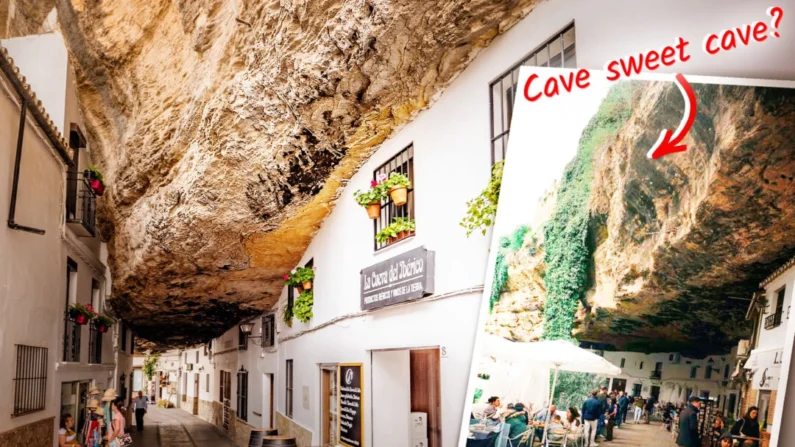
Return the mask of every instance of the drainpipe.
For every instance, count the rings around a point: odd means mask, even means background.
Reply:
[[[15,160],[14,170],[13,174],[12,193],[10,203],[8,222],[9,228],[41,235],[45,234],[44,230],[39,229],[18,224],[15,221],[15,215],[18,190],[20,168],[24,135],[26,121],[27,102],[24,96],[21,100],[21,111]]]

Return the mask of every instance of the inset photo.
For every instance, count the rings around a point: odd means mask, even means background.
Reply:
[[[600,445],[664,447],[721,445],[721,437],[742,446],[776,446],[782,427],[785,393],[795,398],[795,380],[788,381],[795,329],[790,317],[795,271],[795,83],[681,76],[647,76],[633,81],[607,82],[603,73],[592,71],[590,88],[532,102],[522,97],[524,88],[540,92],[546,79],[568,75],[569,70],[525,67],[520,74],[492,246],[492,278],[486,282],[488,300],[484,300],[470,386],[472,397],[465,446],[593,446]],[[539,76],[526,86],[531,73]]]

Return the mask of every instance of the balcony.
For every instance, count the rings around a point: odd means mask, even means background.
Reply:
[[[64,319],[64,330],[63,343],[62,362],[80,362],[80,350],[81,330],[82,326],[76,323],[67,312]]]
[[[89,185],[88,181],[82,173],[70,173],[68,177],[67,184],[66,219],[67,226],[79,237],[94,237],[96,234],[96,195]]]
[[[651,372],[650,377],[651,379],[656,380],[661,380],[662,372],[661,370],[655,370]]]
[[[782,320],[782,316],[783,312],[780,310],[772,314],[765,318],[764,323],[765,330],[769,330],[777,327],[781,324]]]

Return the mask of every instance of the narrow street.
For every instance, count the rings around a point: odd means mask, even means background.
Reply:
[[[603,441],[599,442],[599,446],[612,447],[676,447],[672,434],[664,429],[661,423],[653,423],[649,424],[624,424],[619,428],[614,428],[614,439],[611,441]]]
[[[235,447],[234,443],[222,434],[220,430],[211,424],[204,421],[179,409],[166,409],[150,406],[145,418],[145,427],[143,432],[137,432],[134,423],[130,429],[133,441],[133,445],[145,447]]]

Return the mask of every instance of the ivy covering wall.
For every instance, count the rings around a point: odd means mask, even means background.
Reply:
[[[503,289],[508,279],[508,264],[507,257],[511,254],[516,252],[523,246],[523,242],[526,234],[530,231],[530,227],[524,225],[516,228],[510,236],[502,236],[499,241],[498,250],[496,258],[495,269],[490,298],[490,311],[493,311],[494,306],[499,300]]]
[[[585,128],[580,139],[577,155],[565,168],[557,194],[557,199],[552,217],[544,226],[544,260],[547,268],[544,280],[546,295],[544,306],[544,322],[543,339],[572,339],[571,335],[579,300],[583,298],[587,287],[589,263],[591,256],[587,242],[589,215],[588,206],[593,176],[593,157],[597,149],[612,139],[631,113],[632,85],[626,82],[615,85],[608,93],[596,114]]]

